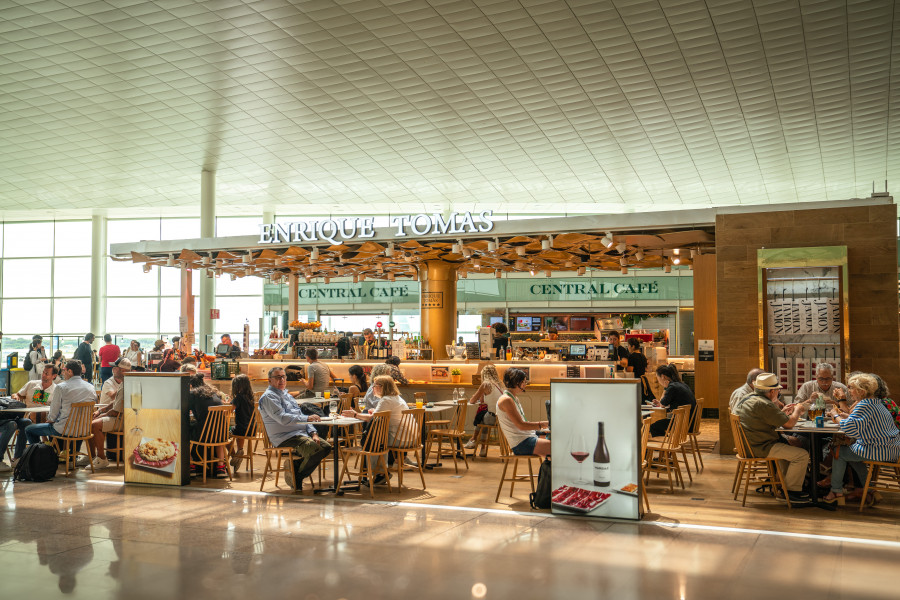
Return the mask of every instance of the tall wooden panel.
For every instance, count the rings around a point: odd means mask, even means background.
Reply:
[[[718,364],[719,355],[716,292],[716,257],[712,255],[698,255],[693,259],[694,311],[695,392],[698,399],[703,398],[703,408],[720,408]],[[700,340],[711,340],[713,344],[713,361],[700,360],[709,357],[705,352],[702,357],[699,351]],[[725,398],[725,406],[727,411],[727,398]]]

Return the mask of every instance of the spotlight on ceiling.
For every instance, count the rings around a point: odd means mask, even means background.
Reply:
[[[150,264],[144,264],[143,267],[143,271],[144,273],[148,273],[150,272],[152,267],[151,266]]]
[[[613,243],[613,236],[612,232],[607,232],[605,236],[600,240],[603,245],[608,248],[612,247]]]
[[[329,276],[325,276],[324,278],[324,282],[325,284],[329,284],[330,282],[330,278]]]
[[[679,256],[674,256],[672,260],[672,263],[675,265],[679,265],[681,261]]]
[[[361,281],[361,282],[366,280],[366,275],[365,273],[361,273],[359,276],[359,281]]]
[[[220,278],[222,274],[222,270],[220,269],[215,269],[215,278]]]
[[[393,257],[394,253],[394,246],[393,242],[390,242],[384,252],[384,255],[389,258]]]
[[[244,262],[246,263],[250,263],[253,259],[253,255],[252,251],[248,251],[245,255]]]
[[[478,261],[477,259],[472,261],[472,268],[475,269],[479,269],[481,265],[479,259]]]
[[[230,280],[233,281],[235,281],[237,278],[236,274],[231,274],[230,276]]]
[[[394,273],[389,273],[388,276],[388,280],[392,282],[394,282],[395,281],[395,277]]]
[[[492,253],[496,251],[497,249],[497,242],[493,241],[488,241],[487,246],[487,251]]]
[[[620,261],[620,265],[624,267],[625,266],[627,265],[627,260],[625,257],[621,257],[619,263]]]
[[[541,244],[542,250],[547,250],[551,249],[552,245],[552,236],[548,236],[548,238],[541,241]]]
[[[530,275],[533,277],[535,274],[535,272],[532,268],[530,271]]]
[[[311,277],[307,275],[306,277],[305,275],[305,281],[306,283],[310,283],[311,281]]]
[[[691,249],[690,252],[690,257],[692,260],[698,255],[698,251],[693,249]]]
[[[623,242],[621,242],[616,245],[616,249],[618,253],[622,254],[623,253],[627,250],[627,245]]]
[[[462,253],[465,258],[469,258],[473,255],[473,251],[471,249],[467,248],[462,248]]]
[[[167,258],[166,262],[166,266],[171,267],[175,266],[175,259],[173,255],[169,255]]]
[[[274,260],[275,267],[276,266],[281,266],[282,262],[282,258],[279,256],[277,256]]]
[[[359,282],[359,278],[358,275],[354,275],[352,280],[354,284]]]
[[[209,265],[211,261],[210,257],[208,256],[202,256],[201,259],[201,265],[205,267]]]
[[[564,266],[567,268],[572,268],[574,265],[573,261],[569,260],[571,261],[566,261],[566,262]]]
[[[463,279],[465,279],[467,278],[467,272],[463,270],[458,272]]]
[[[675,248],[673,251],[673,254],[677,256],[680,254],[680,250],[679,248]]]
[[[643,251],[639,249],[635,254],[634,257],[636,261],[641,261],[644,259],[644,255]]]

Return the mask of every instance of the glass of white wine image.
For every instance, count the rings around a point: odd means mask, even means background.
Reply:
[[[572,457],[578,464],[578,475],[574,483],[577,485],[590,485],[591,481],[585,480],[582,476],[582,468],[581,466],[590,455],[589,450],[585,442],[584,436],[574,431],[570,437],[569,448],[569,452]]]
[[[140,381],[136,381],[132,387],[130,399],[132,411],[134,411],[135,419],[134,425],[130,432],[138,435],[142,434],[142,430],[138,425],[138,414],[142,407],[142,390]]]

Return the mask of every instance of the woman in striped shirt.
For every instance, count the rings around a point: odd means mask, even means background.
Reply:
[[[855,404],[850,414],[839,412],[841,430],[847,435],[857,440],[850,446],[841,446],[839,452],[832,465],[831,493],[824,498],[824,502],[843,504],[844,500],[842,485],[846,467],[848,462],[862,481],[866,481],[867,473],[866,467],[862,461],[867,460],[894,462],[900,460],[900,433],[891,414],[875,396],[878,386],[876,379],[869,374],[860,374],[850,378],[848,385],[851,397]]]

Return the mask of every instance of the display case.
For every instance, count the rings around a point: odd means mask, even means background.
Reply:
[[[840,380],[845,381],[849,370],[848,275],[846,246],[774,249],[759,249],[758,254],[759,339],[760,367],[777,374],[787,396],[791,395],[805,382],[815,378],[815,364],[825,362],[833,365]]]

